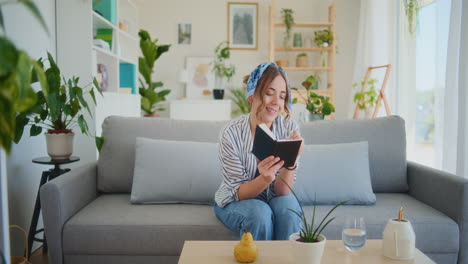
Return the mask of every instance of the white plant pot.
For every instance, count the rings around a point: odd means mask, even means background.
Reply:
[[[59,160],[68,159],[71,155],[73,151],[73,145],[74,133],[61,133],[57,134],[45,133],[47,146],[47,151],[49,156],[53,159]]]
[[[293,255],[294,259],[294,263],[299,264],[320,264],[321,260],[324,250],[326,242],[326,237],[322,235],[319,235],[319,242],[313,243],[307,243],[296,241],[300,238],[299,233],[295,233],[290,235],[289,239],[292,244]]]

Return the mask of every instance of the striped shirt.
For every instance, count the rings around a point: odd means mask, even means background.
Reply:
[[[239,200],[237,192],[241,184],[248,182],[254,179],[258,176],[256,157],[251,153],[253,142],[249,119],[250,114],[246,114],[230,122],[221,130],[219,138],[219,150],[218,154],[222,169],[223,175],[223,181],[215,194],[215,201],[220,208],[224,207],[230,202]],[[296,129],[299,133],[299,126],[294,121],[290,120],[284,125],[285,118],[280,114],[273,123],[273,133],[277,139],[282,139],[291,135]],[[268,201],[275,196],[274,189],[274,181],[262,192],[256,198],[264,201]]]

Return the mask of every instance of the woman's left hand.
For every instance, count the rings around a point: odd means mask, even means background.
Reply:
[[[298,158],[300,156],[303,150],[304,146],[304,140],[303,138],[297,130],[295,131],[294,131],[290,137],[285,138],[285,139],[294,140],[300,140],[302,141],[301,144],[298,154]],[[296,162],[297,164],[297,159]]]

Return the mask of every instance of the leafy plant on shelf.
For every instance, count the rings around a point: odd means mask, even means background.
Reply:
[[[306,91],[306,97],[301,93],[298,88],[294,87],[290,89],[297,91],[299,95],[302,99],[306,105],[306,109],[313,115],[321,115],[321,119],[328,115],[336,111],[335,110],[334,105],[330,101],[329,97],[319,95],[311,91],[311,90],[315,89],[314,86],[317,85],[320,80],[320,76],[318,74],[314,74],[307,77],[305,81],[302,84]],[[297,103],[299,98],[294,98],[292,103]]]
[[[319,47],[327,47],[333,43],[334,37],[330,30],[326,29],[318,31],[316,31],[314,33],[314,43]]]
[[[361,87],[358,92],[355,93],[354,98],[354,102],[357,103],[358,107],[362,110],[369,109],[374,106],[377,100],[378,96],[378,94],[376,90],[376,83],[379,81],[376,79],[371,79],[367,81],[367,85],[366,86],[370,89],[361,93],[362,87],[366,84],[365,80],[364,80],[359,83],[355,83],[353,86],[354,88]]]
[[[13,42],[4,35],[5,27],[1,8],[8,4],[18,3],[24,5],[32,14],[48,34],[48,30],[39,10],[32,0],[19,0],[15,1],[4,1],[0,3],[0,27],[2,28],[0,38],[0,114],[0,147],[4,149],[8,155],[11,150],[11,146],[14,141],[17,128],[16,115],[27,111],[34,106],[37,100],[36,94],[31,86],[32,78],[32,69],[35,69],[35,77],[34,81],[39,81],[41,85],[41,89],[47,94],[48,88],[44,73],[39,64],[24,51],[17,48]]]
[[[42,133],[43,128],[54,133],[71,133],[73,128],[77,124],[83,134],[89,135],[89,128],[84,116],[84,109],[92,118],[92,113],[88,103],[85,99],[86,95],[90,95],[94,104],[96,104],[96,92],[101,93],[96,79],[91,83],[83,87],[79,87],[79,77],[73,77],[67,80],[61,76],[60,70],[50,53],[47,53],[48,60],[50,67],[44,71],[44,62],[42,58],[37,60],[40,70],[45,72],[45,78],[48,85],[48,89],[39,91],[34,94],[37,99],[35,104],[25,112],[19,113],[16,117],[16,132],[14,142],[18,143],[22,137],[25,127],[31,124],[30,131],[30,136],[36,136]],[[103,143],[103,137],[95,137],[97,147],[100,151]],[[32,76],[33,81],[37,79],[37,71],[34,70]]]
[[[236,71],[236,67],[232,64],[228,66],[225,61],[230,58],[230,49],[227,41],[223,41],[217,45],[214,51],[215,55],[215,59],[212,63],[212,70],[215,74],[216,82],[216,89],[223,89],[222,85],[222,81],[225,77],[229,82],[234,75]]]
[[[334,206],[325,216],[320,222],[317,227],[315,226],[316,214],[316,197],[314,200],[312,217],[309,222],[305,215],[303,207],[295,192],[285,180],[279,175],[280,180],[287,185],[287,186],[297,201],[300,207],[301,212],[298,212],[292,209],[288,208],[289,210],[300,218],[302,223],[302,227],[299,233],[300,238],[300,242],[309,243],[313,243],[320,242],[318,238],[322,232],[336,217],[330,218],[332,219],[327,220],[331,213],[340,206],[345,204],[350,200],[343,201]]]
[[[162,82],[153,82],[152,78],[154,63],[163,54],[168,51],[171,45],[157,45],[158,39],[152,40],[150,34],[144,30],[139,30],[140,43],[140,47],[143,57],[139,57],[139,71],[143,79],[139,78],[140,84],[139,93],[141,96],[141,109],[148,115],[152,115],[159,111],[166,110],[162,107],[157,108],[157,104],[166,100],[166,96],[170,93],[170,89],[165,89],[158,91],[156,90],[164,85]]]
[[[245,89],[231,89],[231,92],[233,96],[231,98],[236,105],[239,109],[233,111],[233,115],[246,114],[250,112],[251,108],[251,107],[248,101],[245,97]]]

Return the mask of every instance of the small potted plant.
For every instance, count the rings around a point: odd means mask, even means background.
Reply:
[[[371,79],[367,81],[367,85],[368,89],[369,90],[361,92],[362,88],[365,84],[365,80],[364,80],[359,83],[355,83],[353,86],[356,90],[356,88],[360,89],[354,95],[354,102],[357,103],[358,108],[362,111],[365,111],[365,118],[370,118],[372,113],[371,112],[378,98],[378,94],[375,87],[377,82],[378,82],[377,79]]]
[[[232,96],[231,99],[235,104],[235,105],[239,108],[231,113],[235,116],[242,114],[245,114],[250,113],[251,108],[250,104],[246,98],[245,97],[245,89],[231,89]]]
[[[282,9],[281,10],[281,14],[283,22],[285,26],[285,30],[283,40],[283,45],[285,49],[286,53],[287,52],[290,45],[291,37],[292,27],[294,23],[294,19],[293,15],[294,11],[292,9],[284,8]],[[289,65],[289,60],[278,60],[274,62],[279,66],[284,67],[288,67]]]
[[[292,90],[298,91],[299,95],[305,104],[308,111],[309,112],[308,121],[322,120],[328,115],[336,111],[333,105],[330,101],[330,98],[325,96],[321,96],[311,91],[318,88],[318,84],[320,80],[319,74],[315,74],[307,77],[305,81],[302,84],[306,91],[306,96],[299,92],[298,88],[293,87]],[[297,103],[299,98],[294,98],[292,103]]]
[[[316,217],[316,203],[314,199],[312,219],[308,220],[305,216],[303,207],[295,192],[283,178],[279,176],[280,180],[286,184],[297,201],[300,207],[300,213],[292,209],[288,208],[289,210],[300,218],[303,226],[299,232],[291,234],[289,238],[292,244],[294,258],[296,263],[320,264],[327,238],[321,233],[336,217],[327,220],[331,213],[340,206],[345,204],[349,201],[343,201],[334,206],[322,219],[318,225],[315,225]]]
[[[144,30],[139,30],[140,43],[140,47],[143,57],[139,57],[139,71],[144,80],[140,79],[139,93],[141,96],[141,108],[145,114],[143,115],[146,117],[157,117],[156,112],[166,110],[162,107],[158,107],[158,104],[166,100],[166,96],[170,93],[170,89],[165,89],[158,91],[156,90],[163,86],[163,82],[153,82],[152,78],[154,63],[160,56],[169,50],[170,45],[157,45],[158,39],[152,40],[150,34]]]
[[[332,33],[327,29],[323,29],[325,30],[315,31],[314,34],[314,43],[319,47],[327,47],[331,45],[334,39],[334,37]]]
[[[307,90],[318,90],[319,82],[320,84],[321,79],[320,75],[316,73],[313,74],[308,76],[307,77],[302,83],[303,87]]]
[[[224,86],[223,81],[225,77],[228,83],[235,73],[236,70],[234,65],[227,66],[225,60],[230,59],[230,49],[227,41],[223,41],[214,49],[215,55],[215,59],[212,63],[212,70],[215,74],[215,88],[213,89],[213,93],[214,99],[223,99],[224,95]]]
[[[296,66],[299,67],[308,67],[309,64],[308,57],[307,53],[299,53],[296,58]]]
[[[89,129],[83,113],[85,109],[92,118],[92,114],[85,97],[88,93],[96,105],[96,96],[95,91],[100,92],[96,79],[91,83],[83,87],[79,87],[79,77],[73,77],[68,80],[62,77],[59,69],[49,52],[48,59],[50,66],[45,72],[45,76],[49,88],[36,92],[37,102],[29,111],[18,114],[16,118],[17,126],[15,139],[15,143],[18,143],[22,137],[25,126],[31,125],[30,132],[30,136],[35,136],[41,134],[43,129],[48,130],[45,134],[47,143],[47,152],[52,159],[68,159],[71,155],[73,151],[73,145],[74,133],[72,129],[77,123],[83,134],[89,135]],[[103,139],[96,136],[96,143],[99,150],[102,145]],[[45,69],[42,59],[39,59],[38,62],[41,69]],[[34,73],[33,71],[33,79],[36,78]]]

